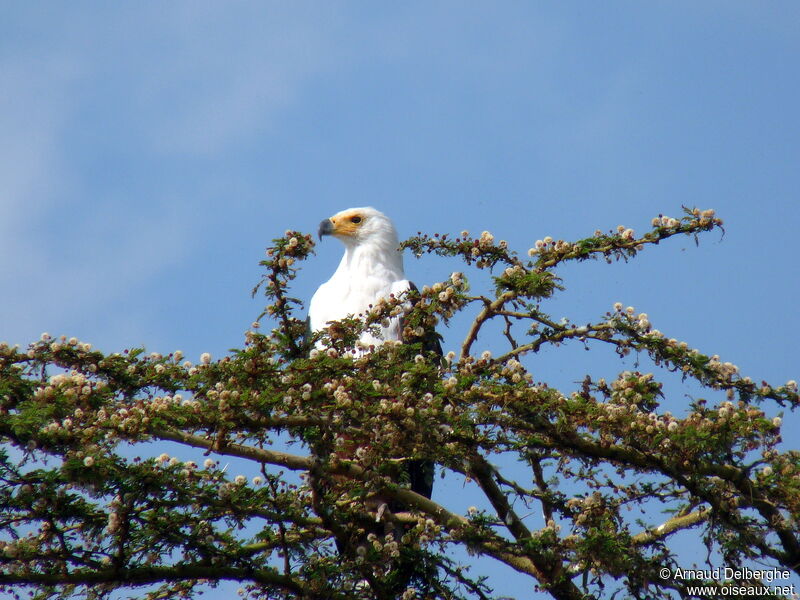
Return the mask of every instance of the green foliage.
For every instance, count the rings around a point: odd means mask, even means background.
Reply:
[[[614,593],[661,599],[684,593],[691,581],[659,577],[660,568],[688,567],[669,548],[671,534],[690,529],[729,565],[751,557],[773,567],[800,571],[800,453],[780,447],[782,422],[775,405],[794,411],[800,402],[795,381],[775,386],[740,375],[736,367],[654,330],[646,315],[618,306],[586,326],[554,320],[540,309],[564,288],[554,269],[566,261],[631,259],[643,249],[677,235],[696,235],[722,226],[712,212],[686,208],[682,219],[659,216],[640,238],[625,228],[574,242],[539,240],[524,260],[486,231],[478,238],[421,235],[402,243],[416,254],[435,253],[474,265],[473,280],[489,269],[493,296],[472,295],[461,272],[404,297],[379,303],[368,315],[347,319],[309,338],[299,300],[288,295],[299,262],[314,253],[312,236],[290,231],[267,251],[264,276],[253,292],[264,291],[270,304],[263,313],[273,328],[263,334],[255,323],[242,346],[216,362],[206,355],[194,366],[178,352],[165,356],[138,349],[107,356],[76,339],[45,337],[24,349],[0,345],[0,537],[0,587],[12,595],[34,590],[36,597],[107,597],[113,590],[147,585],[149,598],[192,596],[201,585],[236,579],[251,598],[490,598],[487,581],[454,560],[451,548],[459,545],[530,577],[532,584],[557,599],[589,598]],[[648,354],[663,374],[625,370],[606,379],[586,378],[570,391],[534,379],[524,362],[532,353],[569,342],[610,345],[619,355]],[[460,478],[482,491],[486,504],[463,513],[410,491],[402,465],[420,459],[434,462],[442,474]],[[426,331],[462,312],[472,316],[459,349],[441,360],[430,353]],[[662,376],[670,371],[705,388],[707,395],[678,416],[664,410]],[[406,310],[403,345],[388,343],[367,354],[351,352],[362,331]],[[509,346],[498,356],[471,352],[478,335],[492,322],[500,323]],[[171,442],[196,458],[190,461],[151,451],[155,441]],[[231,460],[251,464],[247,478],[224,466]],[[509,476],[509,464],[530,471],[523,484]]]

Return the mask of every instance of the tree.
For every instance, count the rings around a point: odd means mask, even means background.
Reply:
[[[560,600],[594,597],[621,590],[633,597],[713,596],[712,591],[691,592],[693,584],[722,585],[713,575],[691,572],[670,549],[670,535],[691,528],[727,566],[755,558],[771,568],[800,573],[800,453],[780,447],[781,418],[772,414],[775,405],[795,410],[800,402],[795,381],[777,387],[741,376],[736,367],[653,330],[646,315],[618,306],[586,326],[549,317],[542,308],[562,287],[555,269],[569,261],[628,259],[672,236],[700,234],[723,226],[713,212],[687,208],[681,219],[658,217],[644,236],[624,228],[571,243],[544,239],[523,258],[485,232],[478,238],[419,235],[402,244],[415,254],[432,253],[464,260],[478,278],[492,272],[493,294],[472,296],[461,273],[418,292],[407,320],[407,338],[460,313],[471,313],[460,351],[441,360],[418,344],[387,344],[357,359],[347,354],[361,331],[404,308],[407,297],[377,305],[366,318],[344,320],[320,336],[328,350],[311,349],[318,338],[307,341],[301,303],[287,294],[299,262],[314,252],[312,237],[289,231],[269,249],[261,288],[270,302],[264,314],[275,324],[270,333],[248,332],[244,347],[215,362],[207,355],[195,366],[178,352],[165,356],[138,349],[106,355],[75,339],[44,337],[27,348],[0,347],[0,430],[5,446],[0,456],[0,587],[15,595],[108,597],[115,589],[145,586],[148,598],[191,597],[199,585],[237,579],[252,598],[489,598],[487,583],[453,558],[450,548],[458,545],[530,577],[541,590]],[[531,353],[569,342],[611,346],[622,357],[635,352],[707,390],[715,400],[696,399],[681,416],[662,411],[662,385],[653,374],[626,370],[607,380],[587,377],[571,392],[535,380],[524,364]],[[461,513],[413,492],[397,476],[404,461],[433,460],[442,474],[460,474],[481,489],[486,506]],[[492,324],[499,324],[508,348],[498,356],[472,353],[477,336]],[[185,463],[166,454],[144,459],[154,441],[170,441],[206,454]],[[257,477],[233,476],[222,465],[235,457],[252,464]],[[737,577],[744,586],[759,586],[764,574],[752,570]],[[334,538],[353,540],[353,552],[337,551]],[[374,534],[376,521],[384,523],[385,535]],[[527,519],[520,511],[543,513]]]

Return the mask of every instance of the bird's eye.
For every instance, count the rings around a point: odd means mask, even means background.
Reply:
[[[361,222],[362,220],[363,219],[359,216],[352,216],[350,220],[352,223],[357,224]]]

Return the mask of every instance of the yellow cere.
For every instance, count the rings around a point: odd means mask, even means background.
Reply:
[[[364,216],[358,211],[349,210],[338,213],[329,218],[333,225],[333,235],[350,236],[355,234],[364,221]]]

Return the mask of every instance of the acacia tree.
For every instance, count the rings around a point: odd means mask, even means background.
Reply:
[[[43,337],[25,349],[0,346],[0,588],[14,596],[104,598],[121,588],[136,588],[149,598],[191,597],[201,587],[236,579],[251,598],[490,598],[487,583],[453,558],[452,547],[462,546],[527,576],[543,592],[561,600],[605,596],[616,590],[635,598],[671,598],[704,578],[663,578],[660,569],[687,567],[669,546],[672,533],[692,529],[724,564],[737,566],[750,559],[800,574],[800,453],[782,450],[776,406],[798,408],[797,384],[775,386],[740,375],[738,369],[653,329],[645,315],[618,305],[589,325],[553,319],[543,310],[562,286],[555,272],[566,261],[627,259],[675,235],[696,236],[722,226],[712,211],[686,210],[681,219],[658,216],[642,237],[625,228],[573,242],[539,240],[524,259],[486,232],[478,238],[418,235],[402,244],[415,254],[434,253],[466,262],[474,278],[491,277],[495,293],[472,296],[462,274],[375,307],[365,319],[344,320],[309,341],[299,301],[287,295],[299,262],[313,252],[312,237],[291,231],[269,248],[261,287],[271,302],[264,313],[274,329],[248,331],[243,348],[215,362],[206,355],[194,366],[177,351],[167,356],[135,350],[106,355],[75,339]],[[682,415],[663,411],[662,385],[654,374],[626,370],[602,380],[587,376],[575,390],[562,390],[533,378],[526,365],[539,349],[568,342],[611,345],[619,355],[648,354],[655,365],[704,387],[715,400],[695,400]],[[362,330],[406,309],[410,299],[414,306],[404,322],[406,339],[422,338],[429,327],[466,311],[471,317],[459,351],[442,358],[425,352],[423,343],[387,344],[359,357],[349,353]],[[432,460],[440,473],[463,476],[485,495],[485,507],[460,511],[416,494],[397,476],[404,461]],[[477,336],[491,323],[500,323],[508,348],[499,355],[473,353]],[[185,462],[165,454],[152,458],[152,441],[170,441],[195,450],[198,460]],[[254,477],[235,476],[222,466],[233,457],[247,461],[261,473]]]

